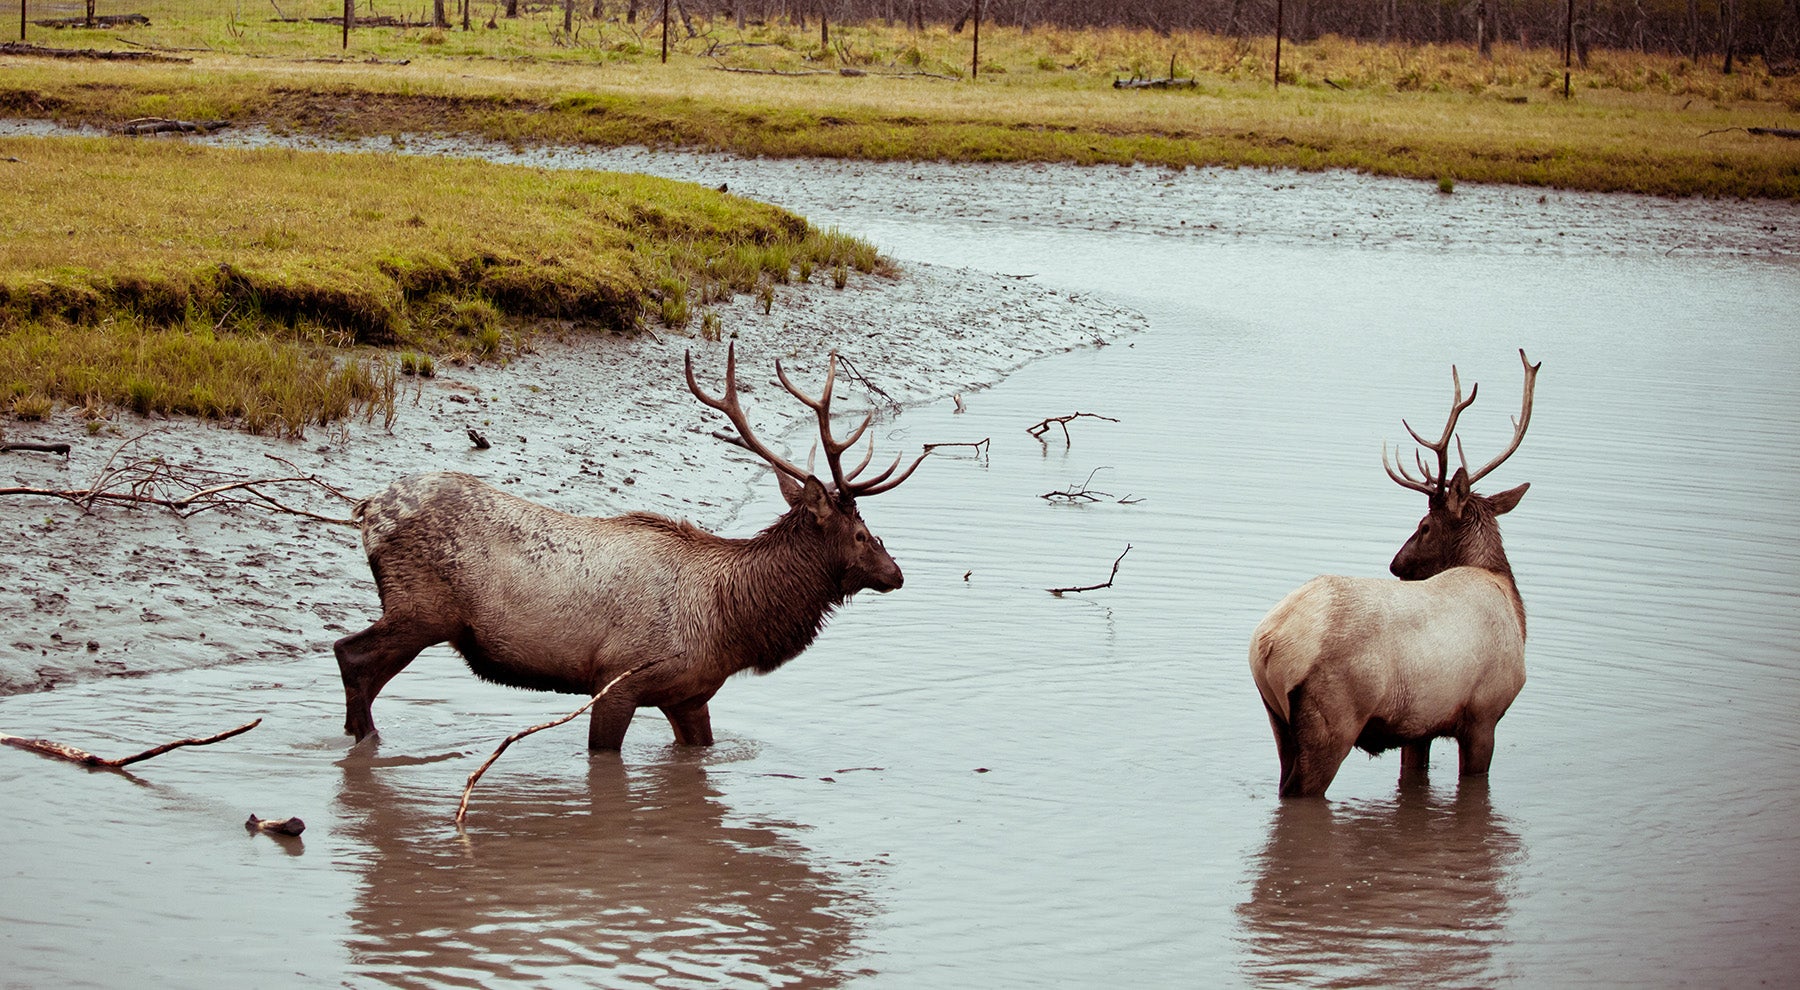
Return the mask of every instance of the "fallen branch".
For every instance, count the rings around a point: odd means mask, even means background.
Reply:
[[[1060,498],[1068,502],[1083,501],[1096,502],[1103,498],[1109,498],[1113,497],[1110,493],[1094,490],[1089,487],[1095,475],[1101,470],[1109,469],[1105,466],[1094,468],[1079,490],[1073,487],[1065,490],[1048,492],[1040,495],[1042,499],[1053,501]]]
[[[1086,586],[1045,589],[1050,593],[1059,597],[1066,593],[1075,593],[1110,588],[1124,557],[1132,547],[1129,543],[1125,549],[1114,562],[1108,579],[1104,583]]]
[[[459,827],[463,824],[474,786],[481,777],[510,745],[528,735],[564,724],[583,714],[596,704],[616,685],[627,678],[648,668],[661,663],[666,658],[657,658],[636,665],[610,680],[602,689],[579,708],[567,715],[517,732],[507,737],[487,760],[470,775],[465,786],[454,820]]]
[[[326,516],[283,503],[261,488],[285,484],[304,484],[350,505],[357,500],[312,474],[304,474],[291,462],[270,453],[265,456],[296,471],[294,475],[248,479],[231,479],[222,473],[194,467],[172,465],[158,457],[136,458],[120,463],[120,454],[149,434],[141,434],[122,443],[84,489],[56,489],[21,486],[0,488],[0,496],[32,496],[57,498],[77,506],[85,515],[102,503],[164,507],[184,518],[209,510],[243,506],[299,516],[321,522],[350,526],[357,525],[352,519]]]
[[[0,42],[0,55],[68,59],[181,63],[192,63],[191,59],[160,54],[152,52],[49,48],[24,42]]]
[[[1735,126],[1710,130],[1702,133],[1700,137],[1737,130],[1741,130],[1751,135],[1758,136],[1771,136],[1794,140],[1800,140],[1800,129],[1763,127],[1740,127]]]
[[[849,358],[834,350],[832,353],[843,368],[848,378],[860,384],[873,395],[879,398],[889,406],[891,410],[898,412],[903,406],[887,392],[873,382],[857,368]]]
[[[1190,78],[1141,79],[1115,79],[1112,85],[1116,89],[1188,89],[1197,87],[1197,80]]]
[[[987,456],[989,451],[991,438],[985,438],[981,441],[969,442],[948,442],[928,443],[923,445],[925,452],[930,453],[942,448],[957,447],[968,447],[972,449],[978,458]]]
[[[187,738],[164,744],[131,756],[118,759],[106,759],[76,748],[44,739],[19,737],[0,733],[0,744],[95,768],[119,770],[131,764],[146,760],[178,748],[211,744],[246,732],[260,724],[262,719],[258,718],[242,726],[204,738]]]
[[[32,23],[37,26],[56,29],[134,26],[149,26],[151,22],[147,16],[137,13],[114,15],[98,15],[91,18],[84,16],[33,20]]]
[[[28,452],[40,452],[60,454],[67,457],[71,449],[70,444],[64,443],[9,442],[0,444],[0,452],[11,452],[15,451]]]
[[[1079,411],[1065,416],[1047,418],[1028,428],[1027,432],[1034,437],[1043,441],[1044,435],[1053,423],[1061,427],[1065,437],[1065,446],[1072,444],[1067,425],[1070,421],[1079,418],[1094,418],[1115,423],[1120,422],[1117,419],[1097,414],[1083,412]]]
[[[135,136],[160,133],[210,133],[230,126],[230,122],[223,120],[213,120],[201,122],[194,122],[155,117],[133,119],[120,125],[115,129],[116,133]]]

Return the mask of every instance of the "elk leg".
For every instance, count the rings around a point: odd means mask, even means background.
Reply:
[[[676,743],[680,745],[709,746],[714,743],[708,706],[710,695],[660,708],[674,731]]]
[[[637,695],[631,694],[610,693],[592,708],[588,745],[590,751],[619,751],[637,707]]]
[[[1495,728],[1493,724],[1478,724],[1470,727],[1457,737],[1459,742],[1460,772],[1461,776],[1476,776],[1488,773],[1494,749],[1494,734]]]
[[[1295,748],[1295,757],[1292,766],[1282,779],[1280,793],[1282,797],[1322,797],[1333,780],[1342,762],[1348,755],[1362,727],[1354,726],[1347,729],[1334,725],[1326,712],[1326,706],[1312,704],[1304,697],[1307,685],[1303,684],[1290,693],[1290,708]]]
[[[373,701],[385,685],[427,647],[449,638],[439,630],[401,622],[391,622],[385,615],[366,630],[337,640],[334,647],[346,696],[345,731],[360,740],[375,732],[371,708]]]
[[[1272,707],[1265,703],[1265,708],[1276,740],[1280,770],[1278,781],[1286,781],[1292,771],[1297,746],[1292,727],[1281,719]]]
[[[1401,755],[1401,775],[1403,779],[1411,776],[1425,774],[1429,766],[1431,744],[1433,740],[1428,738],[1403,744]]]

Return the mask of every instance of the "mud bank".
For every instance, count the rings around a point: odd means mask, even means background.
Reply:
[[[758,461],[710,436],[724,419],[695,403],[682,380],[683,353],[692,347],[701,379],[716,390],[722,380],[726,345],[680,336],[593,337],[545,333],[508,366],[440,367],[434,379],[409,379],[391,431],[378,422],[312,430],[303,442],[257,437],[214,424],[119,414],[93,437],[71,410],[41,424],[8,423],[8,439],[71,442],[69,458],[35,453],[0,454],[0,486],[85,489],[128,440],[122,459],[160,457],[180,471],[204,469],[247,478],[292,475],[272,454],[353,495],[365,495],[408,473],[452,469],[470,472],[521,496],[576,514],[607,515],[636,510],[659,512],[743,536],[770,520],[733,520],[735,507],[769,476]],[[330,643],[379,615],[378,601],[354,529],[261,510],[210,511],[184,519],[162,508],[101,507],[86,515],[63,501],[29,497],[0,498],[0,695],[48,689],[93,677],[122,677],[272,658],[331,665]],[[844,291],[820,283],[780,287],[769,315],[747,295],[720,309],[723,335],[737,340],[745,405],[766,436],[784,436],[800,426],[802,409],[773,382],[772,361],[779,356],[802,383],[822,380],[825,354],[834,347],[895,402],[913,405],[983,388],[1035,357],[1108,341],[1144,328],[1142,316],[1106,303],[992,275],[914,264],[897,279],[855,276]],[[281,496],[298,509],[345,518],[348,505],[304,486],[286,486]],[[918,437],[882,431],[877,456],[916,450],[918,443],[979,437]],[[836,403],[845,413],[887,404],[853,382]],[[476,450],[467,435],[477,429],[492,446]],[[811,438],[795,432],[797,457]]]

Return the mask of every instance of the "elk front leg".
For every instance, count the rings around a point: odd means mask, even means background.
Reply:
[[[1460,775],[1465,776],[1484,775],[1488,773],[1495,745],[1494,736],[1495,726],[1491,723],[1474,725],[1458,735],[1460,763]]]
[[[637,707],[637,694],[619,691],[623,684],[617,686],[595,705],[591,713],[588,747],[590,751],[619,751]]]
[[[680,745],[709,746],[714,743],[708,706],[711,694],[671,705],[661,707],[662,711],[673,729],[676,743]]]
[[[1400,775],[1402,780],[1426,775],[1429,765],[1432,739],[1425,739],[1404,744],[1401,751],[1401,768]]]
[[[405,622],[392,621],[385,615],[366,630],[337,640],[334,646],[346,697],[345,732],[360,740],[376,731],[372,716],[372,702],[387,683],[410,663],[423,649],[450,638],[445,631]]]

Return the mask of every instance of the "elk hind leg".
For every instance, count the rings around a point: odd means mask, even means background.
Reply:
[[[423,649],[450,638],[444,631],[424,625],[392,620],[387,614],[363,631],[340,639],[334,645],[346,698],[345,731],[360,740],[375,732],[371,704],[386,684],[412,661]]]
[[[1320,692],[1317,698],[1312,697],[1306,683],[1290,691],[1289,708],[1295,747],[1293,763],[1283,776],[1280,791],[1282,797],[1323,797],[1363,727],[1353,720],[1346,704],[1337,704],[1329,692]]]
[[[680,745],[711,746],[714,742],[708,706],[709,696],[661,707],[674,732],[676,743]]]
[[[1427,774],[1430,758],[1431,738],[1403,743],[1401,750],[1401,762],[1400,777],[1402,781],[1423,779]]]
[[[1278,782],[1285,782],[1292,771],[1297,749],[1297,742],[1292,725],[1282,719],[1274,709],[1265,702],[1265,707],[1276,741],[1280,771]]]

